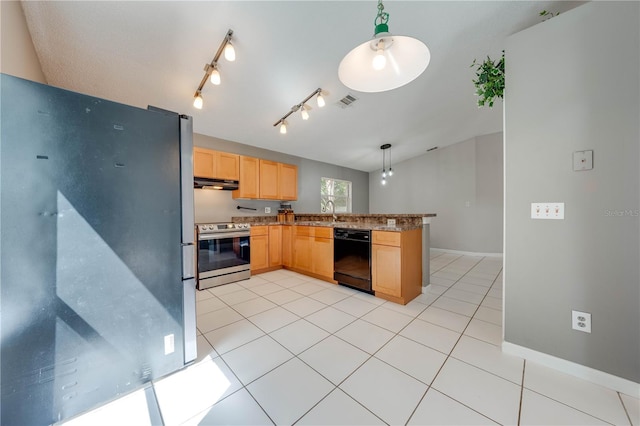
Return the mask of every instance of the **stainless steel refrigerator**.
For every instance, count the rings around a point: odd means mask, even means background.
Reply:
[[[49,424],[77,414],[139,388],[157,378],[182,368],[196,357],[192,147],[192,118],[154,108],[140,109],[1,74],[0,78],[0,336],[1,340],[0,423],[4,425]]]

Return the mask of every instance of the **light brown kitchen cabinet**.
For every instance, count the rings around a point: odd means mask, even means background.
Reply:
[[[377,231],[372,231],[372,286],[376,296],[397,303],[405,304],[422,293],[422,229],[415,229],[401,232]]]
[[[214,170],[215,178],[227,180],[239,180],[239,155],[216,151],[214,155]]]
[[[312,265],[311,272],[318,275],[323,278],[330,280],[333,280],[334,266],[334,242],[333,238],[313,237],[311,250],[312,254]]]
[[[311,233],[312,227],[302,226],[295,226],[293,236],[293,254],[292,267],[303,272],[311,272],[311,240],[312,238]]]
[[[268,199],[275,200],[279,199],[279,163],[267,160],[260,159],[259,176],[259,199]]]
[[[292,250],[293,254],[293,259],[291,268],[299,272],[328,281],[333,282],[333,229],[329,227],[292,226],[293,244]]]
[[[292,236],[293,226],[287,225],[282,225],[282,262],[283,266],[288,267],[292,267]]]
[[[210,178],[214,178],[214,151],[198,147],[194,147],[194,156],[193,160],[194,174],[195,177]]]
[[[239,155],[233,154],[198,147],[194,147],[194,177],[211,178],[229,180],[239,180]]]
[[[239,156],[239,189],[232,191],[232,196],[235,200],[237,198],[250,199],[255,199],[259,198],[259,184],[260,180],[259,171],[260,160],[258,158],[243,156]]]
[[[270,267],[275,267],[283,265],[282,250],[282,237],[283,225],[269,225],[268,228],[268,258]]]
[[[288,201],[297,200],[297,166],[283,163],[278,163],[278,180],[279,194],[278,199]]]
[[[268,226],[252,226],[250,232],[250,268],[252,272],[269,268],[269,241]]]

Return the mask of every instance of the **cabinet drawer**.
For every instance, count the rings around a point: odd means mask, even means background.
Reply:
[[[304,226],[300,225],[302,226],[296,226],[294,227],[294,231],[295,235],[304,236],[313,236],[313,227],[309,226]]]
[[[268,226],[252,226],[250,229],[250,235],[253,236],[264,235],[268,235]]]
[[[333,238],[333,228],[327,227],[314,227],[314,236],[318,238]]]
[[[372,243],[377,244],[400,247],[401,243],[401,232],[381,231],[372,231]]]

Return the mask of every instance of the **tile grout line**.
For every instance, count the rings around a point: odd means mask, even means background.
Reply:
[[[251,324],[255,326],[262,331],[264,335],[243,344],[231,350],[226,352],[227,353],[239,348],[256,340],[261,337],[268,336],[286,350],[293,355],[293,357],[281,364],[266,372],[257,378],[253,380],[248,384],[252,383],[294,358],[296,358],[306,365],[330,383],[332,384],[334,383],[316,370],[299,357],[299,355],[305,352],[309,349],[330,337],[333,336],[351,345],[351,343],[346,341],[334,334],[341,330],[353,323],[359,319],[377,327],[381,327],[376,324],[370,322],[362,318],[369,313],[379,308],[384,305],[384,303],[374,306],[374,308],[369,311],[358,317],[354,317],[354,321],[351,321],[332,333],[330,331],[329,335],[307,348],[299,354],[295,354],[285,347],[279,342],[270,335],[272,332],[285,327],[290,324],[290,323],[270,332],[266,332],[255,324],[246,316],[240,312],[235,309],[217,295],[213,293],[213,296],[217,298],[227,306],[240,315],[244,319],[248,320]],[[378,416],[366,407],[356,400],[350,395],[342,390],[339,386],[343,383],[372,358],[384,347],[394,338],[398,336],[400,332],[406,328],[409,324],[413,323],[418,316],[420,315],[436,301],[446,293],[450,288],[471,271],[485,258],[481,258],[481,259],[468,269],[466,273],[464,274],[450,286],[432,302],[429,304],[424,304],[424,308],[414,315],[407,315],[403,313],[397,312],[396,313],[410,317],[412,317],[411,321],[394,334],[386,343],[372,354],[368,354],[369,356],[366,360],[361,363],[356,369],[343,379],[338,385],[334,385],[334,388],[329,392],[319,401],[315,404],[306,412],[300,417],[294,423],[299,421],[329,395],[337,389],[339,389],[343,392],[353,400],[377,418],[386,423]],[[407,373],[403,371],[398,369],[392,365],[376,357],[376,359],[391,367],[401,373],[406,375],[419,382],[427,385],[427,389],[418,403],[412,412],[408,420],[412,417],[420,403],[424,398],[427,392],[431,387],[431,385],[450,356],[451,352],[455,349],[455,347],[464,333],[470,322],[474,318],[472,316],[464,330],[460,334],[460,336],[452,348],[449,354],[436,374],[430,384],[427,384]],[[271,421],[273,422],[273,420],[267,413],[264,409],[258,402],[253,395],[237,376],[236,374],[227,363],[222,354],[218,354],[218,355],[224,363],[232,372],[240,384],[242,384],[242,388],[244,388],[252,397]],[[275,303],[274,302],[275,306],[264,311],[254,314],[256,315],[276,308],[277,307],[281,307],[299,318],[292,322],[296,322],[301,319],[310,324],[317,327],[326,332],[329,332],[321,327],[319,327],[312,323],[304,317],[300,317],[299,315],[294,312],[292,312],[285,308],[280,304]],[[312,295],[308,295],[299,293],[302,298],[306,297],[323,304],[325,306],[317,311],[316,312],[332,306],[340,301],[328,305],[324,303],[310,297]],[[248,288],[244,287],[241,289],[236,290],[239,291],[245,289],[258,296],[266,299],[265,295],[261,295],[254,292]],[[480,303],[476,308],[473,315],[475,315],[486,295],[485,295]],[[203,332],[202,335],[214,350],[216,349],[211,344],[204,334]],[[351,297],[355,297],[357,294],[352,294],[340,300],[345,300]],[[445,267],[454,262],[463,256],[459,256],[458,258],[454,259],[447,265]],[[236,393],[237,391],[224,398],[219,401],[217,401],[215,405],[219,402]],[[494,284],[500,273],[499,271],[494,280]],[[226,325],[230,325],[240,321],[242,321],[238,320]],[[291,290],[291,288],[283,287],[283,290],[287,289]],[[487,418],[489,418],[482,413],[478,413]],[[381,328],[387,331],[392,331],[382,327]],[[264,279],[269,282],[274,283],[276,282]],[[357,347],[356,348],[362,351],[363,350]],[[314,312],[306,316],[312,315]],[[406,338],[409,340],[413,341],[412,339]],[[457,399],[456,402],[461,403]],[[299,284],[300,285],[304,284],[304,282]],[[422,345],[422,343],[416,342],[417,343]],[[494,285],[492,284],[489,289]],[[282,291],[281,289],[276,291]],[[438,352],[442,353],[442,352],[435,350]],[[215,329],[210,331],[217,330]],[[230,292],[229,294],[234,292]],[[219,329],[223,327],[219,327]]]
[[[469,326],[482,303],[487,296],[485,295],[477,307],[466,326],[460,333],[460,335],[446,357],[444,361],[434,376],[425,393],[418,404],[414,409],[409,418],[410,421],[418,407],[426,395],[429,389],[432,389],[433,384],[451,356],[457,345],[464,335],[464,333]],[[457,280],[452,285],[450,288],[477,266],[480,262],[487,257],[482,257],[479,261],[474,264],[470,269]],[[434,388],[437,391],[457,402],[467,407],[466,405],[454,398]],[[470,407],[468,408],[481,415],[497,423],[500,423]],[[499,271],[493,281],[492,287],[500,273]],[[449,290],[447,290],[440,295],[441,297]],[[474,366],[472,367],[479,368]]]
[[[623,399],[622,400],[622,396],[620,392],[616,392],[618,395],[620,401],[624,410],[626,415],[629,422],[629,425],[633,425],[633,423],[631,420],[631,418]]]
[[[517,424],[519,426],[521,423],[522,405],[523,401],[524,387],[525,376],[526,366],[527,359],[524,359],[522,373],[521,386],[520,393],[520,397],[518,413],[518,417]]]

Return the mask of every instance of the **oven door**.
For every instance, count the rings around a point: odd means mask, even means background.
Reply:
[[[250,270],[250,260],[249,233],[245,232],[235,232],[231,233],[227,233],[200,235],[198,242],[198,276],[200,280],[226,274],[230,274],[235,272],[246,271]]]

